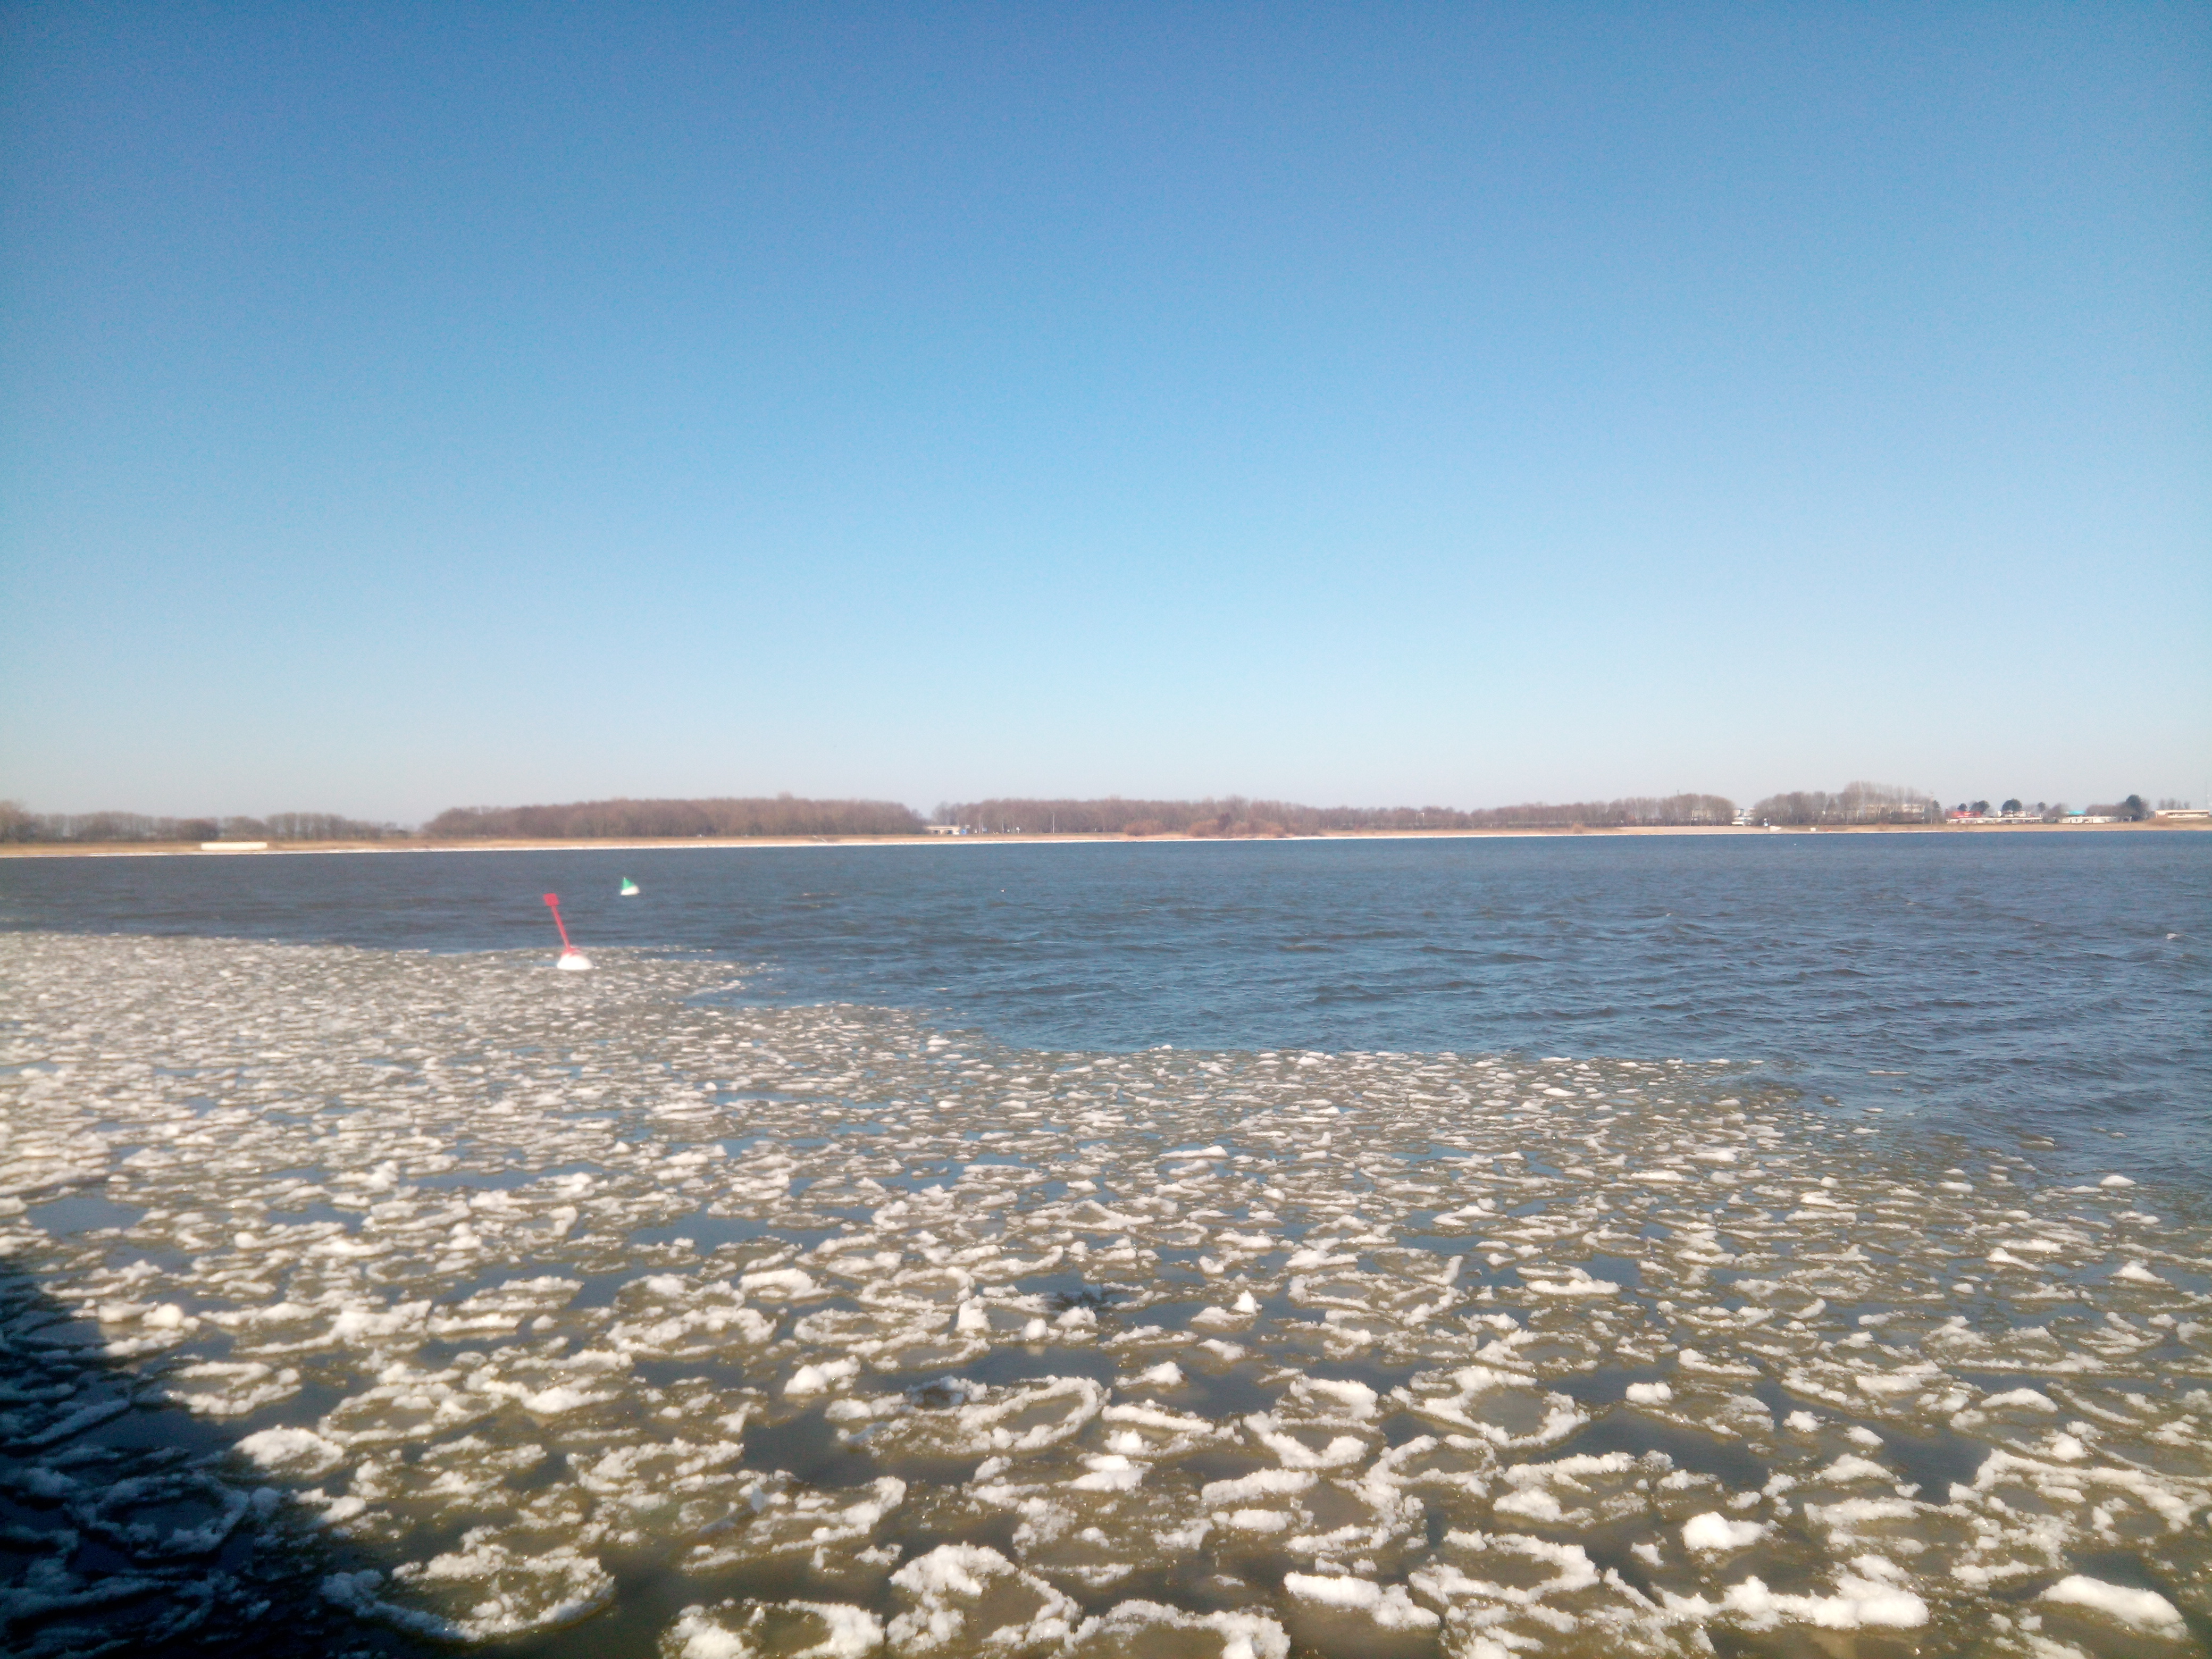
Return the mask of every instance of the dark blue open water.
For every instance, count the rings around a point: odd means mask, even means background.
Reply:
[[[1809,836],[627,850],[215,858],[35,859],[0,861],[0,927],[216,935],[452,951],[550,945],[542,891],[557,889],[580,945],[687,946],[769,967],[763,998],[908,1006],[1017,1044],[1079,1048],[1288,1047],[1757,1060],[1818,1100],[1917,1114],[1922,1123],[2016,1151],[2024,1134],[2057,1142],[2032,1154],[2053,1173],[2114,1169],[2212,1189],[2212,834]],[[616,896],[626,873],[643,894]]]

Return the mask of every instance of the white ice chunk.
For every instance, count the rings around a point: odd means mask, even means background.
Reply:
[[[1437,1613],[1412,1602],[1403,1584],[1384,1586],[1370,1580],[1349,1576],[1324,1576],[1293,1572],[1285,1575],[1284,1586],[1288,1593],[1301,1599],[1330,1607],[1364,1613],[1382,1628],[1395,1630],[1433,1630],[1441,1623]]]
[[[2118,1585],[2084,1575],[2073,1573],[2044,1591],[2042,1600],[2092,1608],[2129,1626],[2178,1639],[2188,1633],[2185,1621],[2172,1603],[2155,1591]]]
[[[844,1358],[801,1365],[786,1384],[784,1393],[788,1396],[799,1397],[824,1392],[838,1382],[848,1381],[860,1372],[860,1361],[848,1356]]]
[[[882,1649],[885,1634],[880,1619],[865,1608],[832,1602],[728,1602],[711,1610],[699,1604],[686,1607],[659,1640],[660,1659],[758,1659],[770,1650],[780,1659],[863,1659]]]
[[[288,1474],[310,1478],[328,1472],[346,1458],[343,1448],[313,1431],[300,1427],[276,1426],[245,1437],[237,1443],[238,1449],[262,1468]]]
[[[1195,1652],[1176,1643],[1171,1647],[1161,1638],[1206,1633],[1219,1638],[1218,1659],[1287,1659],[1290,1642],[1280,1625],[1263,1613],[1244,1611],[1194,1613],[1145,1600],[1121,1602],[1103,1615],[1085,1621],[1072,1640],[1069,1651],[1080,1656],[1098,1650],[1138,1656],[1154,1652]]]
[[[1694,1516],[1680,1528],[1684,1546],[1694,1553],[1705,1553],[1729,1552],[1747,1547],[1765,1537],[1769,1528],[1762,1523],[1732,1520],[1717,1511],[1708,1511]]]
[[[1362,1420],[1375,1416],[1379,1396],[1373,1388],[1356,1381],[1338,1381],[1309,1376],[1300,1380],[1299,1388],[1305,1393],[1322,1395],[1335,1401],[1352,1418]]]
[[[1596,1279],[1581,1267],[1571,1267],[1565,1279],[1526,1279],[1527,1288],[1535,1294],[1557,1297],[1608,1297],[1619,1294],[1621,1286],[1616,1282]]]
[[[1763,1581],[1753,1576],[1729,1589],[1717,1604],[1700,1596],[1683,1597],[1662,1591],[1664,1605],[1673,1614],[1705,1618],[1724,1613],[1735,1613],[1755,1630],[1771,1629],[1785,1622],[1803,1622],[1822,1629],[1849,1630],[1869,1627],[1915,1628],[1927,1624],[1929,1613],[1925,1601],[1911,1591],[1848,1573],[1838,1573],[1836,1595],[1828,1596],[1780,1594],[1770,1590]]]
[[[2006,1407],[2017,1407],[2055,1413],[2059,1408],[2046,1395],[2030,1388],[2021,1388],[1987,1396],[1980,1404],[1980,1409],[1985,1410]]]
[[[1079,1608],[1073,1601],[1034,1575],[1021,1571],[994,1548],[984,1545],[946,1544],[912,1560],[893,1575],[890,1583],[917,1603],[892,1620],[887,1632],[893,1652],[923,1655],[967,1650],[1023,1651],[1065,1643],[1079,1620]]]
[[[1226,1504],[1261,1497],[1292,1496],[1311,1489],[1318,1478],[1310,1472],[1286,1469],[1261,1469],[1236,1479],[1206,1483],[1201,1489],[1201,1501],[1209,1505]]]
[[[1123,1492],[1134,1490],[1141,1482],[1147,1466],[1116,1451],[1085,1456],[1082,1461],[1089,1472],[1067,1483],[1072,1489],[1083,1491]]]
[[[388,1581],[373,1569],[329,1575],[323,1586],[326,1597],[362,1614],[378,1617],[414,1633],[444,1641],[479,1642],[576,1622],[604,1604],[614,1594],[614,1582],[596,1559],[569,1547],[514,1549],[501,1542],[492,1528],[477,1528],[464,1534],[459,1547],[422,1562],[407,1562],[394,1569]]]
[[[1891,1472],[1882,1465],[1856,1454],[1844,1454],[1819,1473],[1819,1479],[1831,1483],[1844,1484],[1867,1480],[1887,1480],[1893,1479]]]

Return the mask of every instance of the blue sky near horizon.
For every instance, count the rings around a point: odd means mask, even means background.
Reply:
[[[11,5],[0,9],[0,793],[46,810],[337,811],[412,822],[451,804],[787,791],[934,802],[1000,793],[1258,796],[1467,805],[1705,788],[1739,798],[1873,776],[1961,798],[2205,797],[2212,756],[2212,21],[2204,7],[353,7]]]

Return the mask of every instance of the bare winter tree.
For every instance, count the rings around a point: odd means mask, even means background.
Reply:
[[[279,813],[264,819],[247,817],[182,818],[114,811],[69,814],[33,813],[15,803],[0,803],[0,841],[44,842],[198,842],[220,839],[278,841],[355,841],[382,839],[404,833],[395,824],[368,823],[327,813]]]
[[[1915,823],[1941,821],[1942,805],[1916,787],[1884,785],[1861,781],[1850,783],[1840,792],[1832,794],[1818,791],[1790,793],[1767,797],[1752,808],[1751,816],[1755,821],[1786,825]]]
[[[786,794],[775,798],[633,800],[628,799],[551,805],[455,808],[441,814],[423,828],[428,836],[456,838],[560,839],[854,836],[921,833],[924,820],[905,805],[882,801],[803,799]]]
[[[934,820],[983,834],[1056,829],[1062,833],[1145,836],[1260,836],[1389,830],[1698,825],[1729,823],[1735,815],[1734,804],[1716,795],[1682,795],[1563,804],[1535,804],[1470,811],[1437,805],[1370,808],[1314,806],[1233,796],[1192,800],[1009,798],[939,806]]]

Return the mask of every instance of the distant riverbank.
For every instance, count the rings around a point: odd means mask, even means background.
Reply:
[[[1858,836],[2164,833],[2212,830],[2212,821],[2143,822],[2095,824],[2041,823],[1832,825],[1561,826],[1483,829],[1348,830],[1307,836],[1261,836],[1163,835],[1142,836],[1097,833],[985,833],[962,835],[540,839],[393,837],[376,841],[276,842],[251,854],[185,842],[0,843],[0,857],[58,857],[246,856],[310,854],[551,851],[894,846],[971,847],[1020,843],[1190,844],[1226,841],[1316,841],[1514,839],[1589,836],[1707,836],[1786,835]]]

